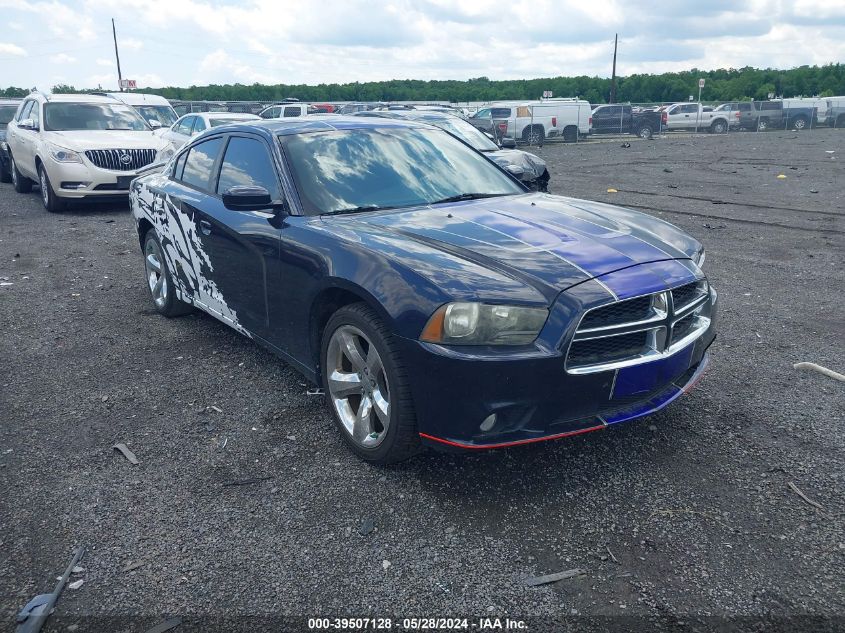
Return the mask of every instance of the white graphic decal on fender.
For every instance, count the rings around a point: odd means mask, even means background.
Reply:
[[[179,203],[164,192],[154,192],[144,183],[135,181],[130,192],[130,205],[136,217],[143,217],[150,221],[160,241],[165,259],[173,280],[177,297],[186,302],[191,303],[223,321],[244,335],[252,336],[239,322],[235,310],[228,306],[220,290],[210,276],[214,270],[210,259],[204,248],[200,237],[197,233],[194,219],[180,208]],[[158,175],[152,177],[152,184],[165,184],[166,176]]]

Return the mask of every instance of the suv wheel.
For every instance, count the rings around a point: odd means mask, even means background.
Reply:
[[[392,334],[372,308],[362,302],[340,308],[329,320],[324,331],[321,349],[321,368],[326,397],[336,424],[348,448],[360,458],[374,464],[389,464],[409,458],[418,452],[420,444],[408,378]]]
[[[14,157],[10,157],[10,169],[12,182],[16,192],[21,193],[30,193],[32,188],[32,181],[21,174],[17,167]]]
[[[51,213],[58,213],[62,211],[66,208],[66,202],[57,196],[54,191],[50,182],[45,168],[40,165],[38,169],[39,179],[39,184],[41,191],[41,199],[46,210]]]

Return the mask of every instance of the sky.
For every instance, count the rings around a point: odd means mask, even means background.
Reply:
[[[453,0],[251,0],[219,2],[196,0],[84,0],[80,2],[0,0],[0,86],[48,89],[59,83],[85,88],[118,88],[110,19],[115,18],[123,77],[136,80],[139,87],[184,86],[229,83],[306,84],[359,82],[394,79],[464,79],[483,76],[495,79],[585,75],[610,76],[614,33],[619,33],[618,75],[750,66],[781,68],[845,61],[845,0],[517,0],[503,1]]]

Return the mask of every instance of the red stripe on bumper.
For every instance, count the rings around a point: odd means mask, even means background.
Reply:
[[[420,437],[429,440],[455,447],[472,450],[483,450],[508,447],[558,439],[603,429],[606,425],[602,424],[596,426],[548,436],[495,444],[477,445],[451,441],[433,436],[423,433],[419,433]]]

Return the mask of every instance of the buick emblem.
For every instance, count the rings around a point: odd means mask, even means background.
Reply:
[[[123,152],[120,156],[120,160],[121,164],[125,165],[129,165],[130,164],[132,160],[131,156],[127,152]]]

